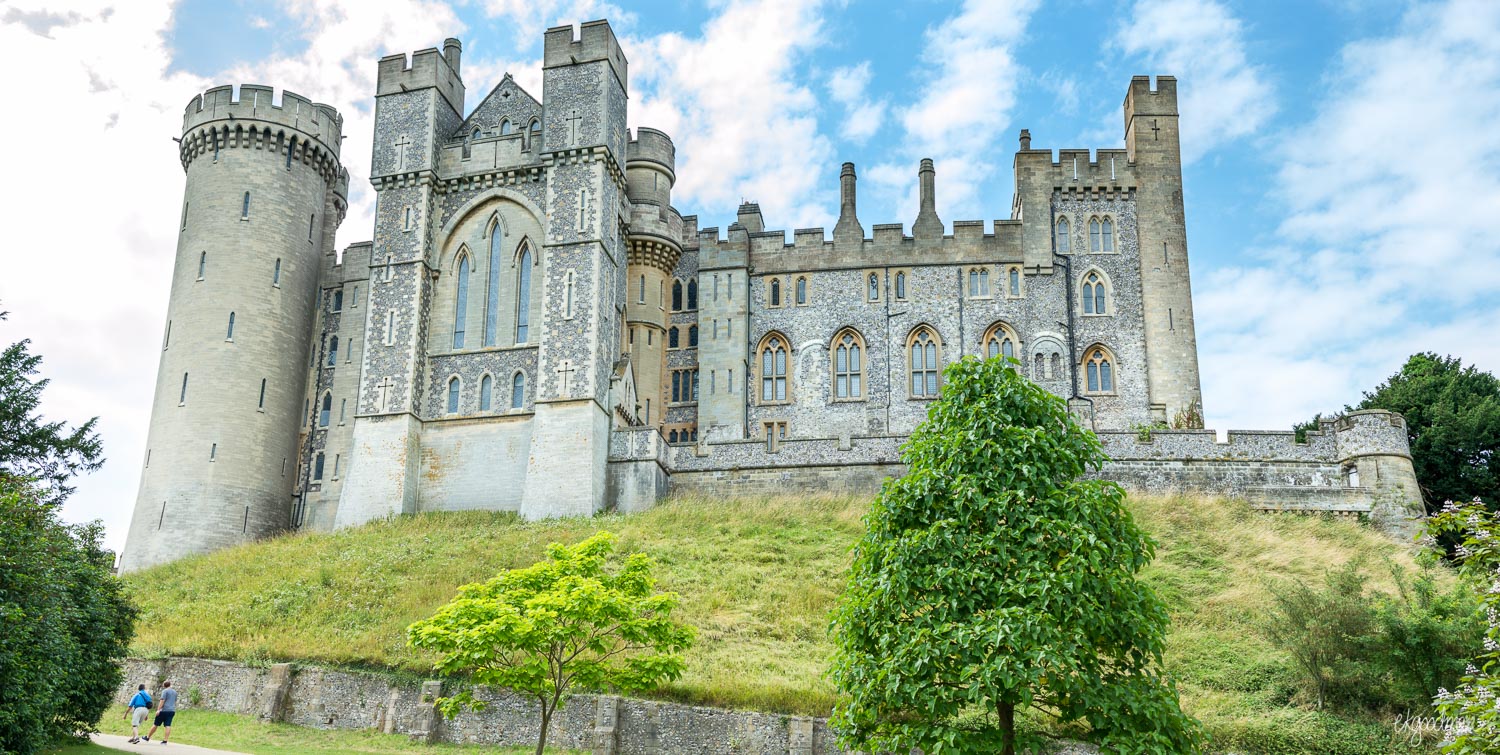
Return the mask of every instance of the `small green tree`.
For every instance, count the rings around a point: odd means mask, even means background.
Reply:
[[[866,533],[857,546],[848,585],[832,619],[836,650],[830,674],[843,696],[832,722],[846,748],[868,751],[1013,752],[1040,742],[1016,730],[1016,713],[1028,707],[1089,723],[1107,751],[1122,753],[1192,753],[1205,744],[1200,726],[1181,711],[1174,686],[1159,670],[1168,618],[1165,606],[1136,575],[1153,558],[1154,544],[1133,522],[1119,485],[1082,476],[1106,461],[1097,438],[1076,424],[1063,401],[1022,377],[1005,361],[967,358],[947,367],[943,392],[902,451],[908,474],[887,482],[866,518]]]
[[[1334,688],[1345,678],[1353,675],[1346,666],[1362,655],[1375,623],[1374,606],[1365,591],[1365,580],[1358,563],[1350,562],[1341,568],[1327,571],[1322,588],[1299,581],[1270,585],[1273,602],[1260,627],[1268,639],[1288,652],[1311,687],[1317,708],[1322,709]]]
[[[543,754],[552,717],[573,688],[628,691],[649,689],[679,677],[685,665],[680,654],[691,645],[695,630],[671,619],[680,598],[673,592],[656,592],[651,559],[643,553],[630,554],[616,572],[605,570],[615,539],[613,533],[601,532],[573,546],[549,544],[548,559],[526,568],[511,570],[484,583],[461,586],[458,598],[408,629],[410,645],[442,654],[434,669],[446,676],[463,676],[474,683],[508,688],[539,701],[540,729],[536,753]],[[467,690],[439,701],[439,710],[450,717],[465,709],[481,710],[486,704]]]

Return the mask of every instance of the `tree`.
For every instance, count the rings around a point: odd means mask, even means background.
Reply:
[[[1445,500],[1474,500],[1500,501],[1500,379],[1471,365],[1465,368],[1459,358],[1427,352],[1412,355],[1401,369],[1347,410],[1383,409],[1399,413],[1405,417],[1415,473],[1430,508]]]
[[[95,429],[97,417],[71,429],[61,422],[44,422],[38,411],[42,392],[50,382],[45,379],[35,379],[42,357],[28,353],[29,340],[21,340],[0,352],[0,477],[33,480],[44,503],[60,504],[74,489],[66,484],[77,473],[96,471],[102,464],[102,446]],[[6,318],[7,313],[0,310],[0,322]]]
[[[1500,520],[1477,499],[1470,503],[1454,504],[1451,500],[1428,521],[1429,545],[1435,545],[1439,537],[1461,539],[1456,552],[1461,577],[1476,594],[1487,618],[1487,623],[1482,652],[1468,667],[1456,690],[1439,689],[1435,705],[1445,730],[1443,752],[1452,755],[1477,755],[1500,752],[1500,705],[1495,704],[1500,695]]]
[[[886,483],[865,519],[867,531],[856,547],[848,584],[832,619],[836,650],[830,674],[844,698],[836,707],[832,724],[846,747],[865,751],[1010,752],[1039,743],[1016,729],[1016,713],[1027,708],[1056,713],[1063,721],[1086,720],[1108,752],[1189,754],[1205,742],[1199,725],[1181,712],[1174,685],[1159,671],[1168,617],[1165,606],[1136,575],[1153,558],[1154,544],[1133,522],[1119,485],[1081,476],[1106,461],[1097,437],[1076,425],[1063,401],[1019,375],[1008,361],[965,359],[947,367],[942,394],[902,451],[908,474]]]
[[[103,527],[99,522],[69,526],[59,521],[56,506],[45,500],[45,490],[21,480],[0,476],[0,631],[0,696],[0,752],[30,755],[59,740],[92,729],[110,703],[122,677],[115,659],[125,656],[137,613],[126,599],[120,580],[111,574],[113,554],[102,548]]]
[[[507,687],[539,701],[540,731],[536,753],[543,754],[551,719],[573,688],[627,691],[649,689],[678,678],[685,666],[680,654],[692,644],[694,629],[671,620],[679,599],[675,593],[654,591],[653,561],[643,553],[630,554],[613,574],[604,569],[616,536],[601,532],[571,547],[555,543],[548,545],[548,560],[501,574],[487,582],[460,587],[459,597],[408,629],[410,645],[441,653],[434,669],[446,676],[465,676],[473,683]],[[441,712],[450,717],[467,708],[478,710],[486,705],[467,690],[439,701]]]

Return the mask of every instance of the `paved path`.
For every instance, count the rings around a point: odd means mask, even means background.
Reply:
[[[131,752],[154,753],[176,753],[198,755],[245,755],[231,751],[217,750],[176,743],[164,745],[155,740],[149,742],[143,741],[138,744],[131,744],[128,737],[124,736],[105,734],[94,734],[90,736],[94,744],[113,749]]]

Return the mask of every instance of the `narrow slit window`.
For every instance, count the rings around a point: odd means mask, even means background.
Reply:
[[[165,350],[169,347],[171,331],[171,320],[169,320],[166,326],[163,342],[163,350]]]
[[[805,277],[800,277],[796,280],[795,289],[795,303],[800,306],[807,304],[807,281]]]
[[[205,279],[206,265],[206,252],[200,253],[200,258],[198,266],[198,273],[197,277],[199,281]]]
[[[479,411],[491,411],[492,402],[493,381],[490,375],[484,375],[480,384],[480,388]]]
[[[264,409],[267,383],[267,379],[263,378],[260,383],[258,403],[258,409]]]
[[[339,424],[344,424],[347,418],[347,398],[342,398],[340,402]]]
[[[879,297],[879,287],[878,276],[874,273],[870,273],[867,279],[867,299],[870,301],[878,301]]]
[[[290,171],[293,157],[293,148],[295,141],[288,143],[285,150],[285,168]]]
[[[319,481],[323,479],[324,468],[325,464],[325,458],[323,453],[318,453],[315,458],[313,474],[313,479]]]
[[[241,220],[249,219],[251,193],[247,191],[243,194],[242,207],[242,211]]]
[[[511,409],[522,409],[524,405],[525,387],[526,379],[524,373],[518,372],[513,376],[512,385]]]
[[[1021,273],[1019,268],[1011,267],[1008,274],[1009,280],[1009,290],[1010,296],[1015,297],[1020,296],[1021,290]]]
[[[184,372],[180,390],[179,405],[185,404],[189,378],[189,373]]]
[[[212,442],[211,447],[210,456],[209,460],[212,462],[216,461],[217,444]]]
[[[277,258],[274,263],[273,272],[273,286],[279,286],[281,274],[281,259]]]
[[[321,403],[321,407],[319,412],[318,427],[328,427],[331,420],[332,400],[331,393],[325,393]]]
[[[905,272],[898,272],[895,278],[895,297],[898,299],[905,299],[907,294],[906,288],[907,284],[907,277]]]
[[[773,279],[770,283],[769,296],[770,300],[769,302],[770,306],[775,307],[780,306],[781,302],[781,288],[779,279]]]
[[[459,410],[460,388],[460,380],[456,377],[452,377],[448,383],[447,404],[447,413],[451,415],[457,414]]]
[[[331,338],[327,360],[327,366],[332,367],[336,365],[339,347],[339,339],[336,335]]]
[[[498,333],[498,317],[499,313],[503,246],[502,248],[501,229],[497,220],[490,228],[489,239],[487,294],[483,345],[489,347],[497,345]]]
[[[519,261],[517,288],[517,299],[516,328],[515,343],[520,344],[527,343],[529,339],[529,320],[531,303],[531,279],[532,255],[528,246],[523,245]]]
[[[308,240],[313,241],[315,222],[315,214],[310,214],[309,218],[308,233]]]
[[[235,320],[235,312],[230,312],[229,314],[225,341],[232,341],[234,336]]]
[[[181,219],[181,230],[186,230],[189,205],[189,202],[184,202]]]
[[[452,344],[452,348],[459,349],[464,348],[467,310],[468,288],[468,282],[470,270],[469,258],[466,253],[460,259],[458,268],[455,298],[455,307]]]

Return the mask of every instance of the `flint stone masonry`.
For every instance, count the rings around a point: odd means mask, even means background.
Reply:
[[[1122,105],[1125,150],[1033,149],[1029,130],[1020,134],[1008,217],[955,218],[937,204],[942,180],[930,159],[911,166],[923,200],[912,225],[858,218],[856,166],[826,166],[826,186],[841,197],[836,228],[777,229],[750,200],[720,230],[671,207],[677,154],[669,134],[645,126],[630,132],[627,55],[605,20],[546,30],[540,98],[507,74],[466,114],[460,41],[378,60],[370,166],[377,197],[371,239],[336,253],[332,239],[345,211],[348,177],[340,156],[343,121],[333,108],[260,86],[217,87],[190,100],[183,121],[184,206],[146,462],[120,569],[126,571],[295,529],[330,530],[397,514],[466,509],[516,510],[527,519],[646,509],[673,490],[723,494],[872,491],[900,468],[900,448],[932,406],[918,362],[931,352],[937,371],[961,358],[989,355],[989,334],[1003,333],[1021,374],[1060,397],[1102,438],[1113,463],[1101,474],[1138,490],[1234,494],[1274,510],[1325,511],[1366,516],[1396,534],[1411,533],[1421,504],[1399,418],[1349,417],[1296,445],[1283,433],[1232,432],[1224,445],[1203,431],[1155,432],[1143,443],[1132,428],[1169,422],[1190,427],[1202,413],[1188,262],[1175,78],[1133,77]],[[844,386],[839,392],[838,346],[857,346]],[[672,378],[696,370],[697,393],[672,395]],[[673,285],[696,284],[696,302],[672,306]],[[527,306],[522,306],[522,245],[531,252]],[[520,408],[511,409],[511,379],[526,379]],[[773,340],[784,344],[782,372],[764,349]],[[630,365],[631,390],[614,390],[622,363]],[[323,428],[319,414],[326,396],[337,419]],[[234,340],[223,337],[229,311],[237,314]],[[486,375],[493,381],[489,408],[479,398]],[[448,411],[452,379],[459,384],[457,407]],[[342,358],[327,363],[336,336]]]

